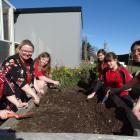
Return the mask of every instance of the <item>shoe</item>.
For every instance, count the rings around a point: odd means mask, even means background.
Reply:
[[[92,93],[87,96],[87,99],[90,99],[94,97],[95,96],[95,92]]]

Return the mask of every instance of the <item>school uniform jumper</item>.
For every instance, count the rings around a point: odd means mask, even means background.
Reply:
[[[124,84],[123,78],[120,72],[120,70],[123,71],[123,72],[125,76],[124,79],[125,77],[125,82],[127,82],[131,80],[132,78],[131,74],[129,72],[126,68],[122,67],[121,67],[117,69],[113,71],[114,70],[108,69],[105,73],[105,78],[106,76],[105,81],[105,86],[108,87],[114,88],[118,88],[122,87],[125,83]],[[129,93],[128,91],[124,91],[120,93],[119,94],[119,95],[125,102],[127,104],[131,107],[133,106],[133,102],[131,96],[130,98]]]

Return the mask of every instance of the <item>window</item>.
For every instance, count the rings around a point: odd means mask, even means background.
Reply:
[[[13,16],[15,8],[14,7],[8,0],[0,0],[0,64],[4,58],[10,55],[14,54],[15,50],[14,45],[14,14]]]

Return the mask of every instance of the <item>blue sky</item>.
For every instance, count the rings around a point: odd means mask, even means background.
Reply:
[[[140,0],[8,0],[17,8],[23,8],[44,7],[51,7],[72,6],[82,6],[83,22],[82,36],[87,36],[87,38],[91,45],[95,46],[98,48],[102,48],[105,41],[106,43],[107,41],[110,52],[111,51],[113,51],[118,54],[124,54],[129,52],[131,44],[136,40],[140,40],[140,10],[139,12],[140,4]]]

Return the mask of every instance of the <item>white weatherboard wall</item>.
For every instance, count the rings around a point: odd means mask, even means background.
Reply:
[[[10,55],[14,54],[15,53],[14,44],[14,18],[13,20],[14,15],[13,15],[15,8],[8,0],[0,0],[0,64],[2,63],[4,59]]]
[[[56,65],[68,65],[72,67],[78,66],[81,60],[80,57],[80,51],[81,47],[80,46],[81,22],[81,12],[61,12],[57,13],[45,13],[19,14],[15,23],[15,42],[19,42],[24,39],[29,39],[34,43],[35,47],[35,51],[33,57],[34,58],[39,54],[44,51],[46,51],[50,53],[51,54],[53,66]]]

